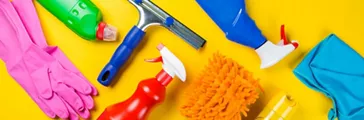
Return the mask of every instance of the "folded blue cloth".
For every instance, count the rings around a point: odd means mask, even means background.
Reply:
[[[328,116],[330,120],[337,118],[340,120],[364,120],[364,58],[333,34],[331,34],[314,48],[309,53],[297,67],[294,71],[294,73],[304,84],[313,89],[323,93],[333,101],[333,107],[330,111]]]

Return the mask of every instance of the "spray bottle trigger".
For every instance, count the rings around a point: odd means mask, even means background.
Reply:
[[[285,45],[289,44],[289,40],[288,42],[286,35],[285,34],[285,26],[283,25],[281,25],[281,40],[283,40],[283,45]]]
[[[298,42],[296,41],[292,41],[290,42],[287,38],[285,32],[285,26],[283,25],[281,25],[281,40],[277,45],[281,46],[291,44],[293,45],[295,49],[299,46]]]
[[[163,60],[162,56],[158,56],[160,57],[148,59],[145,59],[146,62],[154,62],[152,63],[158,62],[162,62],[163,64]]]

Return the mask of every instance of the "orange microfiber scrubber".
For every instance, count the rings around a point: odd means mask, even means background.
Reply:
[[[256,101],[259,96],[259,92],[260,86],[258,80],[253,78],[252,73],[248,71],[242,66],[237,63],[230,58],[227,58],[219,53],[215,53],[212,59],[209,60],[209,64],[205,68],[201,74],[187,89],[184,95],[185,100],[181,108],[181,113],[190,119],[197,120],[241,120],[241,113],[246,117],[249,110],[248,106],[256,102]]]

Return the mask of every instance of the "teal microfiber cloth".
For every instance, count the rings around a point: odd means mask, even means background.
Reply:
[[[307,86],[315,90],[323,93],[333,101],[333,108],[329,112],[329,120],[334,120],[336,117],[340,120],[364,120],[364,59],[354,50],[335,35],[331,34],[310,51],[309,53],[295,69],[293,72],[299,79],[302,82]]]

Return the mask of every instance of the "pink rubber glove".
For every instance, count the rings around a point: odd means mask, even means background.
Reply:
[[[44,35],[43,31],[41,27],[40,21],[37,14],[32,0],[13,0],[12,4],[18,13],[30,37],[34,44],[35,44],[43,49],[48,53],[57,59],[65,68],[65,69],[69,70],[73,72],[84,79],[86,81],[88,81],[82,74],[72,63],[61,50],[56,46],[50,46],[46,43],[46,39]],[[96,95],[98,94],[97,90],[92,84],[88,82],[92,88],[92,95]]]
[[[61,50],[56,46],[48,46],[41,27],[40,21],[37,14],[32,0],[13,0],[13,4],[19,15],[33,42],[34,43],[39,46],[45,51],[52,56],[58,60],[59,62],[64,68],[65,69],[74,73],[89,84],[91,86],[92,90],[91,96],[92,95],[97,95],[97,91],[96,89],[82,74],[71,62]],[[92,109],[94,105],[92,97],[89,95],[82,94],[78,93],[78,94],[83,100],[87,108],[88,109]],[[87,115],[83,113],[79,113],[79,112],[83,112],[90,113],[87,111],[79,111],[77,112],[71,109],[69,109],[71,119],[77,119],[78,117],[76,113]],[[87,116],[83,116],[84,119]],[[77,81],[74,82],[77,83]],[[89,116],[88,114],[87,117]]]
[[[59,63],[59,61],[32,42],[24,26],[12,5],[8,0],[0,0],[0,23],[2,26],[0,30],[2,35],[0,35],[0,57],[6,64],[9,73],[27,92],[32,98],[47,115],[53,118],[57,115],[62,118],[68,118],[70,114],[73,114],[71,110],[77,111],[81,117],[88,118],[90,112],[86,109],[91,109],[93,106],[93,101],[89,94],[96,94],[94,87],[89,84],[79,72],[75,73],[64,68],[64,64]],[[75,117],[71,115],[70,119],[79,119]]]

